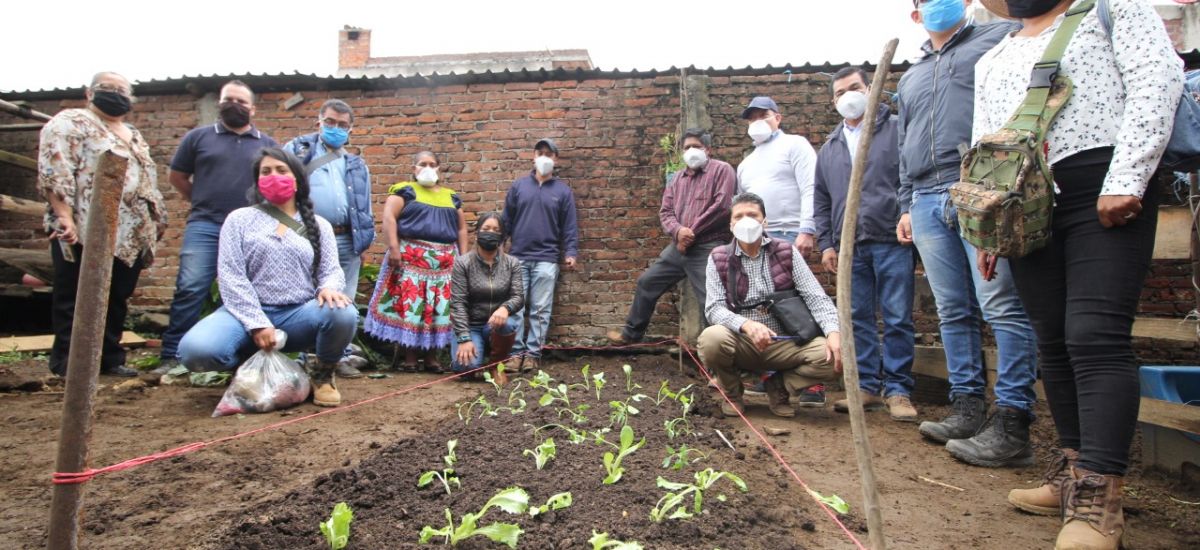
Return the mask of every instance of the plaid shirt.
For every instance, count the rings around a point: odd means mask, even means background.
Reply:
[[[710,255],[706,275],[706,297],[705,314],[710,324],[721,325],[737,333],[746,321],[755,321],[763,324],[778,334],[783,334],[782,327],[764,307],[746,310],[739,314],[729,310],[726,304],[726,291],[712,257]],[[793,280],[798,291],[825,335],[839,331],[835,306],[807,265],[799,251],[793,249]],[[748,293],[742,303],[751,304],[761,301],[775,291],[765,247],[771,240],[765,236],[762,241],[763,247],[757,257],[750,257],[737,245],[734,252],[739,256],[749,283]]]

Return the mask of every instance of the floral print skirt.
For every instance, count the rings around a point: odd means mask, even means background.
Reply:
[[[400,268],[392,268],[389,260],[390,252],[385,255],[375,289],[370,300],[364,326],[366,332],[379,339],[414,348],[435,349],[449,346],[453,336],[450,318],[451,272],[457,252],[457,244],[444,244],[412,239],[402,239],[400,245],[403,254]]]

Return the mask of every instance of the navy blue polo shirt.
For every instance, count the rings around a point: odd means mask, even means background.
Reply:
[[[246,193],[256,182],[253,165],[259,151],[266,147],[278,147],[271,137],[252,126],[247,132],[238,135],[218,122],[191,130],[183,138],[171,162],[170,169],[192,175],[191,208],[188,221],[208,221],[220,224],[231,211],[248,205]]]

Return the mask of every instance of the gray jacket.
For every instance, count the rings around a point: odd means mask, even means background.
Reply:
[[[499,251],[490,267],[474,250],[455,259],[452,271],[450,307],[450,317],[455,335],[460,338],[468,336],[471,327],[484,325],[495,311],[503,305],[511,315],[520,311],[524,304],[524,285],[520,259]]]
[[[958,181],[961,161],[959,145],[971,145],[974,93],[974,67],[979,58],[993,47],[1008,33],[1018,29],[1021,25],[1011,22],[997,22],[977,25],[970,22],[962,28],[938,51],[933,51],[929,40],[921,47],[925,55],[906,71],[899,82],[897,102],[899,116],[900,180],[899,205],[902,213],[909,211],[914,191],[944,189]]]
[[[856,242],[878,242],[897,243],[896,226],[899,216],[897,193],[899,182],[899,151],[897,147],[897,117],[891,116],[887,105],[880,105],[875,122],[874,133],[864,175]],[[839,249],[844,214],[852,164],[847,142],[843,132],[844,121],[838,124],[818,153],[814,183],[814,220],[817,231],[818,249],[823,251],[829,248]]]

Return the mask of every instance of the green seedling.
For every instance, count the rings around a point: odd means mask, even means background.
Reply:
[[[598,401],[601,400],[601,391],[606,383],[603,371],[593,375],[592,376],[593,383],[592,384],[594,390]]]
[[[654,400],[656,406],[659,406],[668,399],[674,400],[678,395],[670,389],[669,384],[667,380],[662,380],[660,387]]]
[[[522,514],[527,511],[529,498],[527,493],[519,487],[512,487],[501,491],[491,498],[478,513],[463,514],[458,527],[454,525],[451,509],[445,508],[446,526],[439,529],[426,525],[421,528],[419,543],[426,544],[435,537],[443,537],[446,544],[455,545],[473,536],[484,536],[495,542],[506,545],[510,548],[516,548],[519,537],[523,532],[518,524],[494,522],[479,528],[478,522],[491,508],[495,507],[511,514]]]
[[[573,444],[578,444],[587,440],[589,433],[585,430],[578,430],[559,424],[548,424],[534,429],[535,438],[538,437],[541,431],[553,428],[558,428],[568,433],[568,441]]]
[[[808,493],[838,513],[843,515],[849,513],[849,506],[842,498],[835,494],[831,495],[827,497],[822,495],[818,492],[808,488]]]
[[[553,384],[554,380],[546,371],[539,370],[537,374],[530,380],[529,385],[530,387],[535,389],[544,388],[549,388]]]
[[[493,386],[496,392],[496,395],[499,396],[502,390],[501,386],[493,377],[489,370],[484,370],[483,375],[484,380]],[[505,371],[505,367],[503,363],[501,363],[496,366],[498,376]]]
[[[656,522],[661,522],[665,519],[683,519],[692,517],[703,512],[702,504],[704,494],[709,491],[716,482],[723,478],[729,479],[740,491],[745,492],[749,489],[741,478],[731,473],[722,471],[718,472],[710,468],[694,473],[694,483],[687,484],[671,482],[660,476],[657,479],[657,486],[670,491],[660,499],[650,514],[651,519]],[[690,493],[693,497],[693,505],[690,512],[684,500]],[[725,502],[725,496],[721,493],[716,499]]]
[[[632,393],[635,388],[641,388],[641,386],[632,382],[632,367],[628,364],[621,366],[625,376],[626,382],[627,393]]]
[[[474,418],[481,418],[486,415],[489,416],[497,416],[498,412],[486,398],[485,396],[481,395],[471,402],[459,404],[457,408],[458,416],[467,426],[473,417],[473,411],[476,406],[480,407],[480,412],[479,416]]]
[[[610,406],[613,410],[610,414],[610,422],[609,427],[614,427],[618,425],[624,426],[628,424],[629,417],[638,414],[640,411],[634,406],[629,404],[628,399],[625,401],[610,401]]]
[[[495,408],[497,412],[506,410],[512,415],[523,413],[526,410],[527,404],[523,398],[524,392],[519,389],[522,381],[517,379],[509,393],[507,399],[507,406]]]
[[[583,382],[582,384],[586,390],[590,391],[591,389],[589,373],[590,371],[590,363],[581,368],[581,375]]]
[[[567,407],[570,407],[569,394],[569,387],[564,383],[560,383],[556,386],[547,386],[546,391],[539,400],[539,406],[545,407],[551,405],[556,402],[560,402]]]
[[[344,502],[340,502],[334,507],[330,517],[328,520],[319,524],[320,531],[328,543],[331,550],[341,550],[347,546],[350,535],[350,524],[353,518],[353,514],[351,508]]]
[[[607,533],[598,533],[593,529],[592,536],[588,541],[592,546],[592,550],[644,550],[644,547],[639,543],[635,541],[631,542],[624,542],[616,540],[610,540]]]
[[[559,408],[557,411],[559,419],[565,415],[569,415],[575,424],[586,424],[590,419],[583,413],[590,408],[590,405],[584,404],[579,404],[574,409],[570,408]]]
[[[545,441],[533,449],[525,449],[522,454],[525,456],[533,456],[535,460],[535,465],[537,470],[542,470],[547,463],[556,457],[556,445],[552,437],[545,440]]]
[[[438,479],[442,484],[448,496],[451,494],[451,485],[457,488],[461,488],[461,484],[459,479],[455,472],[454,467],[457,459],[455,452],[457,444],[457,440],[450,440],[447,442],[448,452],[443,458],[446,467],[441,470],[425,471],[419,478],[417,484],[417,488],[423,488],[431,484],[434,479]]]
[[[673,440],[677,437],[681,437],[686,435],[690,435],[694,433],[689,419],[686,416],[664,421],[664,430],[668,436],[669,440]]]
[[[677,450],[667,445],[666,449],[668,453],[662,464],[662,468],[669,468],[678,471],[683,469],[686,465],[693,464],[701,460],[706,460],[709,454],[683,444]]]
[[[625,470],[621,465],[622,460],[627,456],[631,454],[644,445],[646,441],[644,437],[635,444],[633,443],[634,435],[633,429],[630,426],[626,425],[622,427],[620,434],[620,445],[616,454],[609,452],[605,452],[603,456],[603,463],[608,475],[603,480],[603,484],[614,484],[620,480]]]
[[[685,417],[689,414],[694,401],[694,399],[690,393],[685,393],[681,390],[676,400],[680,404],[682,412],[682,416]]]
[[[573,498],[571,492],[563,492],[551,496],[544,505],[534,507],[530,507],[528,513],[532,518],[550,511],[563,509],[571,506],[573,502]]]

